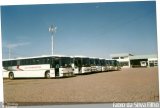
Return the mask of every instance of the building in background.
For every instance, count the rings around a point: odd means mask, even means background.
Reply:
[[[123,68],[138,67],[151,67],[158,66],[158,56],[156,54],[152,55],[135,55],[128,53],[123,53],[119,54],[112,54],[109,56],[113,59],[116,59],[118,62],[119,60],[119,62],[122,67]]]

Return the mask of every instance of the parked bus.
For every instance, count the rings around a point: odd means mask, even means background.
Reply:
[[[34,57],[20,58],[7,60],[3,60],[3,77],[6,78],[12,79],[17,78],[23,78],[42,77],[49,78],[58,77],[71,76],[73,75],[73,71],[71,65],[71,61],[69,57],[57,56],[43,56],[39,57]]]
[[[101,72],[102,70],[102,68],[101,63],[99,58],[97,58],[95,59],[97,72]]]
[[[107,59],[105,60],[106,62],[106,70],[109,71],[110,71],[112,67],[111,64],[111,60]]]
[[[113,70],[120,70],[121,68],[119,62],[116,60],[112,60]]]
[[[93,58],[89,58],[90,60],[91,72],[96,72],[97,71],[96,66],[95,59]]]
[[[91,70],[93,72],[101,72],[102,70],[102,68],[99,58],[90,58]]]
[[[102,72],[107,71],[106,60],[101,58],[100,61],[102,68]]]
[[[120,68],[119,62],[116,60],[111,59],[107,59],[106,62],[108,71],[119,70]]]
[[[76,57],[71,57],[72,61],[72,67],[74,71],[74,74],[81,74],[86,73],[90,73],[91,71],[90,61],[88,57],[80,56],[74,56]]]

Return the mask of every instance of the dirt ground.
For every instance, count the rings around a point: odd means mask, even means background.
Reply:
[[[14,80],[4,79],[4,101],[7,102],[26,103],[44,103],[49,102],[54,104],[55,103],[75,103],[79,103],[102,102],[135,102],[158,101],[159,99],[158,75],[158,70],[157,66],[152,68],[138,68],[124,69],[120,71],[115,71],[98,73],[85,75],[79,75],[75,77],[68,78],[52,79],[16,79]]]

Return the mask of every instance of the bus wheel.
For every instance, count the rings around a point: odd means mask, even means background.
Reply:
[[[49,79],[50,77],[50,73],[51,72],[47,71],[45,73],[45,78]]]
[[[13,72],[10,72],[9,75],[9,79],[13,80],[14,79],[14,75]]]

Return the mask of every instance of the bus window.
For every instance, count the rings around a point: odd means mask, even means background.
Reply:
[[[31,65],[32,64],[32,60],[31,59],[27,59],[26,61],[26,65]]]
[[[24,63],[25,65],[24,60],[20,60],[20,65],[24,65]]]
[[[78,66],[78,62],[76,61],[74,61],[75,66]]]
[[[3,61],[3,66],[6,67],[8,66],[8,61]]]
[[[39,59],[36,59],[36,64],[39,64],[40,63]]]
[[[45,60],[45,64],[50,64],[50,58],[46,58]]]
[[[20,60],[18,60],[17,63],[17,65],[21,65]]]

